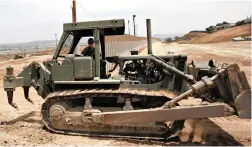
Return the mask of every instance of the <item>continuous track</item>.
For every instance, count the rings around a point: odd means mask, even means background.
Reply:
[[[82,122],[80,123],[76,122],[72,123],[68,123],[63,119],[59,121],[59,125],[55,125],[55,123],[51,121],[50,116],[50,109],[54,103],[74,100],[75,99],[96,97],[94,98],[111,97],[138,98],[153,98],[164,97],[168,99],[166,101],[171,100],[171,96],[175,94],[162,91],[153,91],[137,90],[119,89],[115,90],[111,89],[86,89],[84,90],[67,90],[55,92],[48,95],[43,105],[41,110],[42,114],[43,120],[42,120],[47,129],[53,132],[62,134],[77,135],[89,136],[96,137],[107,137],[127,139],[139,139],[162,140],[172,138],[177,136],[182,129],[184,125],[184,120],[179,121],[175,121],[168,126],[165,122],[160,124],[155,123],[142,125],[105,125],[93,123],[86,123]],[[76,113],[66,112],[70,115]],[[81,114],[83,110],[77,113]]]

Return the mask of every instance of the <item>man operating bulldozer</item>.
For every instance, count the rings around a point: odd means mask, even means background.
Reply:
[[[91,56],[95,61],[95,52],[94,43],[94,39],[93,38],[89,38],[88,41],[88,47],[87,47],[80,53],[84,56]]]

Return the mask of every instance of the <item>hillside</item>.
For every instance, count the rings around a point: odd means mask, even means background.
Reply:
[[[220,30],[216,32],[208,34],[199,32],[191,32],[185,35],[183,38],[186,36],[190,36],[191,37],[188,41],[188,39],[184,39],[180,41],[177,42],[180,43],[189,43],[193,44],[206,43],[217,43],[221,42],[232,41],[232,38],[239,37],[239,36],[243,37],[247,36],[251,36],[251,25],[249,24],[245,24],[247,25],[238,26],[230,28],[224,29],[225,30]],[[195,37],[192,37],[193,36]]]
[[[208,33],[201,31],[203,32],[199,31],[192,31],[188,33],[181,38],[179,39],[182,40],[191,40],[195,38],[201,37],[208,34]]]
[[[18,49],[22,47],[23,48],[29,49],[32,48],[42,48],[51,47],[55,47],[55,40],[43,40],[39,41],[33,41],[29,42],[17,43],[10,43],[0,44],[0,50],[11,49],[9,48],[14,49],[14,48]]]

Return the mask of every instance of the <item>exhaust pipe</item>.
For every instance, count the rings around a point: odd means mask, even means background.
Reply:
[[[146,19],[147,29],[147,38],[148,50],[148,54],[153,54],[152,51],[152,41],[151,26],[151,19]]]
[[[76,15],[76,1],[74,0],[72,2],[73,7],[72,5],[72,18],[73,24],[76,24],[77,20]]]

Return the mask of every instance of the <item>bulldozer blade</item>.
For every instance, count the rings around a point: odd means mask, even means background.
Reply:
[[[239,66],[236,64],[234,64],[228,67],[228,79],[230,86],[226,86],[231,88],[229,90],[232,95],[233,101],[234,102],[236,111],[239,117],[242,118],[246,119],[247,118],[251,118],[251,91],[248,81],[244,72],[242,71],[240,71]]]
[[[235,104],[236,110],[238,114],[239,118],[246,119],[250,119],[251,117],[251,94],[252,90],[250,89],[248,90],[246,90],[241,93],[236,97]]]
[[[237,64],[233,64],[228,67],[228,79],[230,86],[226,86],[229,87],[230,87],[231,93],[234,100],[236,99],[236,97],[244,91],[250,88],[248,85],[248,83],[245,75],[244,72],[241,72],[239,66]]]

